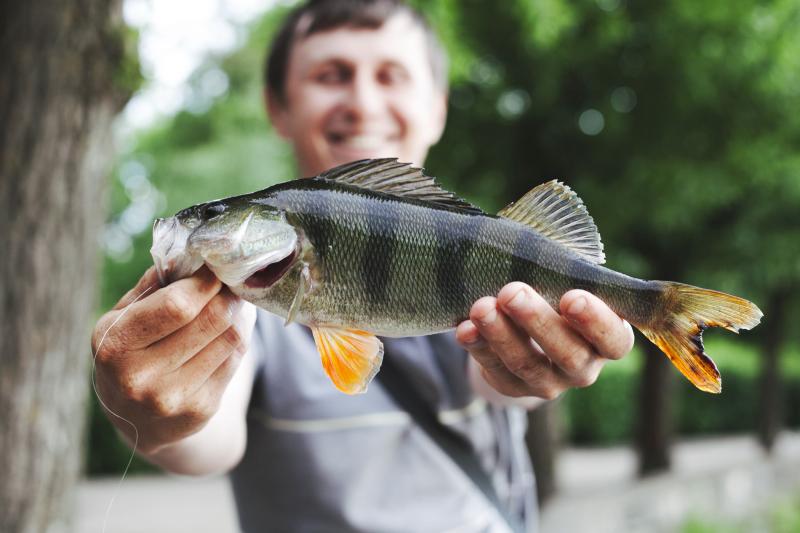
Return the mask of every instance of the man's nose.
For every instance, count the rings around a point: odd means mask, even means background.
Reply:
[[[382,110],[385,104],[381,87],[375,79],[367,75],[360,75],[355,77],[351,86],[349,93],[348,103],[351,111],[357,114],[362,118],[373,116],[379,114]]]

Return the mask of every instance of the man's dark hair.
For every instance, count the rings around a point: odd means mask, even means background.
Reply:
[[[401,0],[308,0],[293,10],[287,17],[273,40],[265,65],[265,84],[268,90],[277,97],[279,102],[285,103],[285,85],[292,45],[298,40],[306,38],[315,33],[345,27],[361,29],[378,29],[395,14],[406,13],[422,29],[425,36],[428,55],[435,83],[443,90],[447,90],[447,55],[438,38],[422,14]]]

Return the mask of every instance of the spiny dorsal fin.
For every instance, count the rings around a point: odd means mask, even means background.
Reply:
[[[603,247],[598,230],[581,199],[566,185],[556,180],[552,180],[534,188],[517,201],[510,204],[501,210],[497,215],[529,226],[541,234],[567,247],[593,263],[600,264],[605,262]]]
[[[425,201],[449,207],[453,207],[477,214],[484,214],[481,209],[459,198],[452,193],[441,188],[433,178],[424,174],[423,169],[414,167],[410,164],[398,162],[396,158],[386,158],[384,159],[365,159],[341,165],[320,174],[318,178],[330,180],[388,194]]]

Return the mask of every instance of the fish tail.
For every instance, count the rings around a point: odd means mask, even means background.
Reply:
[[[659,309],[658,317],[649,324],[636,326],[643,334],[663,351],[678,370],[698,388],[706,392],[721,393],[721,378],[715,363],[705,354],[702,338],[703,331],[709,327],[721,327],[736,333],[741,329],[750,329],[759,323],[763,314],[755,304],[739,297],[720,292],[672,282],[658,282],[663,284],[661,299],[663,307]]]

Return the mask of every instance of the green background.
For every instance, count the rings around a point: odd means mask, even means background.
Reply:
[[[762,304],[779,293],[788,301],[780,317],[766,316],[761,327],[737,337],[725,332],[707,334],[707,351],[716,361],[724,378],[722,396],[705,395],[682,381],[674,389],[676,427],[685,436],[752,431],[756,423],[760,347],[767,320],[782,320],[781,360],[785,421],[800,428],[800,337],[794,328],[800,273],[800,5],[791,0],[730,2],[721,0],[656,2],[517,0],[498,2],[443,0],[417,3],[441,34],[451,58],[449,122],[442,141],[432,150],[426,169],[448,188],[492,213],[542,181],[559,177],[580,194],[601,232],[610,268],[649,279],[672,279],[737,294]],[[99,313],[111,307],[149,265],[151,216],[164,216],[196,202],[252,191],[297,176],[289,147],[274,134],[262,110],[261,71],[266,45],[287,7],[278,7],[250,25],[245,46],[224,57],[209,57],[190,79],[186,109],[137,134],[119,156],[113,178]],[[567,439],[580,444],[624,443],[632,435],[641,360],[638,350],[622,361],[609,364],[594,387],[568,392],[562,400]],[[87,460],[90,475],[122,470],[129,456],[93,403]]]

